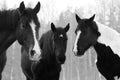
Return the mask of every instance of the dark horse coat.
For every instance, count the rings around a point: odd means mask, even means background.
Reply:
[[[3,71],[7,60],[6,51],[4,52],[0,55],[0,80],[1,80],[2,76],[2,73]]]
[[[37,80],[59,80],[60,73],[61,69],[61,64],[64,64],[66,58],[65,55],[67,43],[67,37],[66,32],[68,31],[69,27],[69,25],[64,28],[55,28],[54,24],[51,24],[51,29],[53,29],[47,32],[48,33],[43,34],[39,42],[40,44],[40,46],[42,50],[42,59],[38,62],[34,62],[30,61],[28,57],[26,52],[25,51],[23,47],[22,50],[22,58],[21,60],[22,64],[21,62],[22,69],[27,78],[27,80],[32,80],[30,79]]]
[[[94,46],[95,49],[97,53],[97,60],[96,64],[99,71],[107,80],[114,80],[115,75],[116,76],[120,77],[120,57],[116,54],[114,54],[114,53],[110,47],[103,44],[97,42]]]
[[[37,17],[37,13],[39,10],[40,6],[40,2],[39,1],[37,6],[36,4],[36,7],[33,9],[28,7],[28,8],[25,7],[24,2],[21,2],[18,8],[16,9],[4,10],[0,10],[0,80],[1,80],[2,76],[2,72],[5,66],[6,62],[6,51],[13,43],[14,42],[17,40],[18,41],[20,45],[26,47],[26,45],[28,49],[31,49],[31,45],[34,45],[33,40],[34,42],[33,38],[34,39],[32,35],[30,34],[33,34],[31,27],[29,23],[32,21],[30,20],[34,20],[36,22],[37,26],[39,26],[39,22]],[[40,29],[35,28],[38,30]],[[32,49],[31,52],[32,54]]]
[[[96,64],[99,72],[108,80],[114,80],[115,75],[116,76],[120,77],[120,57],[112,51],[112,49],[108,46],[97,41],[99,37],[102,34],[99,31],[97,24],[94,20],[95,14],[91,17],[89,19],[85,18],[87,19],[81,19],[76,13],[76,20],[78,24],[76,29],[75,32],[77,34],[77,38],[76,39],[78,40],[76,40],[74,49],[75,55],[80,56],[84,55],[85,51],[91,47],[92,46],[94,46],[95,49],[97,54],[97,60]]]

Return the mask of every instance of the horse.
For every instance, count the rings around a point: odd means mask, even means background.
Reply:
[[[2,73],[6,64],[7,58],[6,51],[4,52],[0,55],[0,80],[2,79]]]
[[[119,79],[120,75],[120,58],[118,54],[114,53],[114,52],[111,47],[112,46],[107,45],[100,40],[100,38],[103,39],[101,36],[102,36],[100,32],[100,28],[98,27],[100,27],[98,23],[94,21],[95,13],[92,17],[88,18],[82,19],[76,14],[76,20],[78,24],[76,30],[75,29],[76,38],[73,49],[73,51],[76,56],[80,56],[84,55],[85,51],[86,51],[92,46],[93,46],[97,54],[97,60],[96,65],[99,72],[108,80],[116,80],[113,78],[117,76]]]
[[[51,23],[51,30],[50,30],[43,34],[39,41],[39,45],[42,51],[41,50],[42,54],[41,52],[42,59],[39,60],[41,61],[33,61],[29,60],[28,55],[27,57],[27,53],[23,47],[21,50],[21,64],[22,70],[25,75],[27,80],[59,80],[59,78],[61,70],[61,65],[64,64],[65,60],[66,60],[66,56],[65,56],[67,45],[67,41],[68,39],[67,34],[66,34],[69,29],[69,23],[65,28],[59,27],[57,29],[53,23]]]
[[[33,8],[25,8],[24,2],[21,2],[18,8],[17,9],[9,10],[4,10],[0,11],[0,80],[1,80],[1,75],[3,70],[6,63],[6,51],[10,45],[17,40],[20,45],[25,48],[28,54],[29,58],[30,59],[34,61],[36,61],[40,59],[41,59],[41,51],[39,45],[38,38],[39,34],[37,33],[40,31],[38,31],[40,27],[40,24],[37,17],[37,13],[39,12],[40,8],[40,2],[38,2],[36,6],[32,9]]]
[[[1,36],[0,41],[0,54],[6,50],[11,44],[17,40],[19,43],[21,45],[25,47],[29,54],[30,58],[34,60],[36,58],[40,57],[40,53],[41,54],[39,45],[38,40],[38,36],[39,36],[37,32],[38,32],[40,25],[40,24],[37,17],[37,13],[39,12],[40,8],[40,2],[38,2],[34,9],[30,8],[25,8],[24,2],[21,2],[19,8],[11,10],[6,10],[0,11],[0,38]],[[31,54],[34,54],[32,57]]]

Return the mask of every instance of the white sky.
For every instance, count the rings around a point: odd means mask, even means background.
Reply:
[[[19,6],[20,2],[24,1],[25,5],[33,8],[37,3],[39,1],[40,1],[41,5],[41,9],[38,15],[39,15],[39,19],[45,21],[43,22],[47,23],[51,21],[55,21],[58,20],[61,13],[64,12],[69,9],[72,12],[74,12],[76,9],[83,8],[84,12],[83,17],[89,17],[95,13],[98,15],[101,13],[102,15],[103,13],[103,11],[107,14],[109,14],[109,8],[110,8],[111,4],[111,3],[115,3],[117,6],[120,2],[120,0],[4,0],[0,0],[0,9],[4,8],[4,4],[3,6],[4,3],[5,5],[7,8],[7,9],[12,8],[17,8]],[[104,8],[102,8],[105,6],[105,8],[107,8],[106,11],[103,10]],[[104,6],[103,6],[103,2],[104,4]],[[95,17],[98,18],[100,17]]]
[[[60,14],[65,11],[69,8],[71,9],[68,9],[72,12],[76,11],[75,10],[75,9],[84,8],[84,12],[86,13],[90,10],[92,10],[93,13],[95,13],[101,10],[98,10],[99,6],[98,2],[96,1],[98,0],[39,0],[41,3],[41,9],[39,13],[39,19],[45,21],[45,23],[48,23],[50,21],[54,21],[58,19],[59,19]],[[7,8],[7,9],[12,8],[17,8],[22,0],[6,0],[6,3],[5,0],[0,0],[0,6],[1,4],[0,8],[3,8],[3,4],[6,4]],[[31,6],[32,8],[37,4],[38,0],[24,0],[25,5],[27,6]],[[97,5],[97,10],[96,8]],[[88,15],[90,14],[85,14]]]

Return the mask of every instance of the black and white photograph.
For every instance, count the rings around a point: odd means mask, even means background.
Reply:
[[[120,80],[120,0],[0,0],[0,80]]]

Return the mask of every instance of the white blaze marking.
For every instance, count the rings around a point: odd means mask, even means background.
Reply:
[[[60,36],[62,39],[63,35],[64,34],[60,34],[59,38]]]
[[[38,58],[41,54],[39,44],[36,37],[36,33],[35,29],[36,27],[34,22],[32,20],[30,23],[31,28],[33,32],[34,41],[34,45],[33,50],[35,50],[35,54],[34,54],[33,58]]]
[[[73,52],[76,53],[77,53],[77,45],[79,37],[81,33],[80,29],[78,32],[77,30],[77,34],[76,39],[74,45]]]

